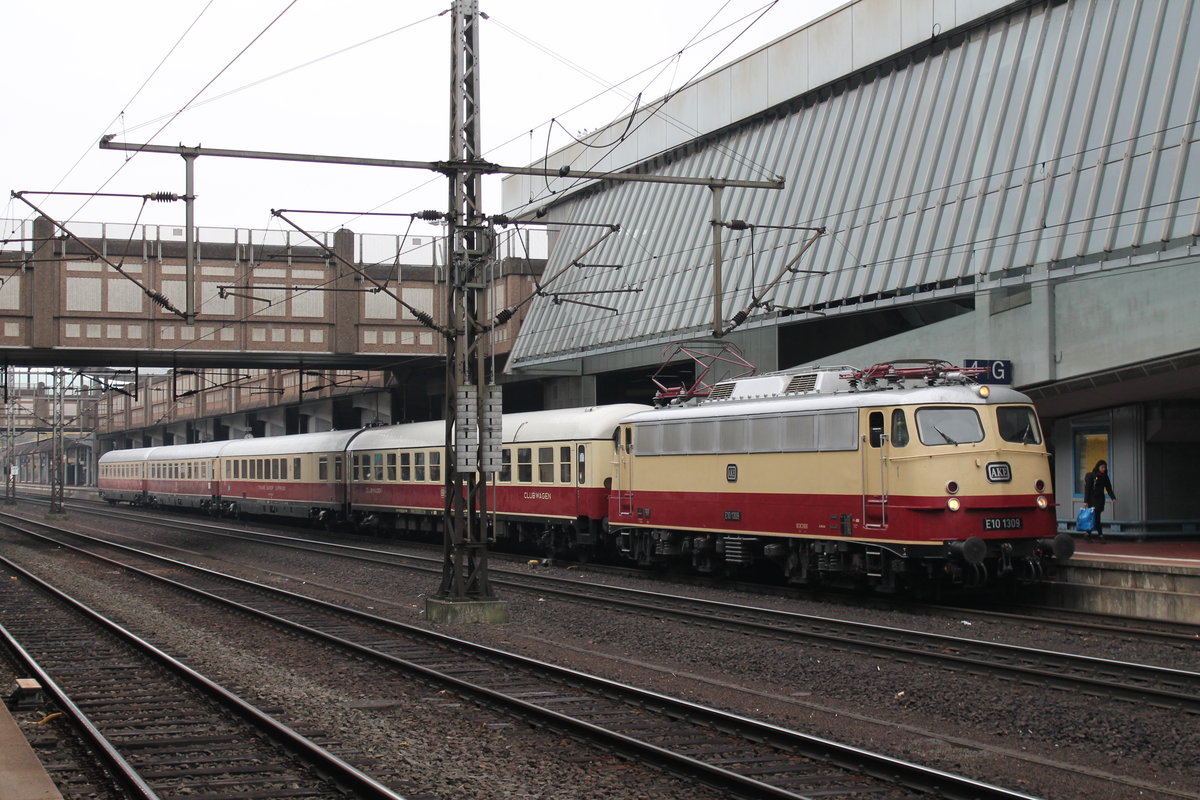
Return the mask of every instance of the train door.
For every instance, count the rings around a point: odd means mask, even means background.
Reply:
[[[864,527],[874,529],[886,528],[888,523],[887,516],[888,496],[887,473],[887,461],[889,445],[889,438],[885,426],[885,412],[881,410],[872,410],[867,412],[867,433],[862,437],[865,445],[860,451],[862,455],[863,519]]]
[[[614,440],[617,462],[615,491],[618,499],[618,513],[623,516],[633,515],[633,485],[632,481],[633,461],[633,425],[623,425],[617,428]]]

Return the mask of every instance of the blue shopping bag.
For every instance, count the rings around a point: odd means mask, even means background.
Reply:
[[[1091,506],[1078,509],[1076,527],[1078,532],[1093,532],[1095,525],[1095,510]]]

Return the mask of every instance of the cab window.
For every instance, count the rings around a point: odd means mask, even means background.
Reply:
[[[915,415],[918,434],[922,443],[929,446],[951,446],[978,442],[983,439],[983,429],[977,412],[973,408],[963,407],[924,407],[917,410]]]
[[[1034,409],[1028,406],[998,406],[996,410],[999,433],[1002,439],[1006,441],[1024,444],[1041,444],[1041,433],[1039,423]]]

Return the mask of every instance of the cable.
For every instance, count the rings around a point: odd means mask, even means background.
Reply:
[[[168,120],[159,127],[154,134],[149,137],[148,142],[152,142],[159,135],[181,114],[189,108],[196,100],[201,95],[269,31],[300,0],[290,0],[286,7],[277,15],[207,82],[178,110],[171,114]],[[97,190],[97,193],[103,190],[124,168],[139,152],[133,151]],[[84,202],[66,221],[72,221],[87,205],[91,199]]]
[[[210,0],[184,31],[129,99],[122,106],[121,110],[105,128],[111,127],[116,121],[124,118],[126,109],[132,104],[179,46],[189,34],[216,0]],[[62,184],[74,171],[88,154],[92,152],[94,147],[94,142],[92,142],[53,187],[51,191],[56,191]]]
[[[326,54],[235,88],[199,102],[191,103],[186,110],[196,109],[290,74],[338,56],[425,23],[442,16],[440,12],[377,35],[357,43]],[[174,112],[174,114],[165,114],[137,124],[128,128],[129,133],[156,123],[164,119],[172,119],[182,112]]]

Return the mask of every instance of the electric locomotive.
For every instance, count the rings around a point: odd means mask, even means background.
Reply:
[[[617,431],[617,466],[607,522],[622,551],[641,564],[684,564],[708,572],[771,564],[791,583],[846,582],[885,588],[947,582],[976,588],[999,579],[1038,580],[1049,563],[1071,557],[1074,547],[1069,534],[1057,533],[1049,461],[1038,419],[1029,398],[1010,388],[977,384],[968,372],[937,361],[913,365],[887,364],[863,370],[841,367],[788,371],[718,383],[707,398],[639,413],[624,420]]]

